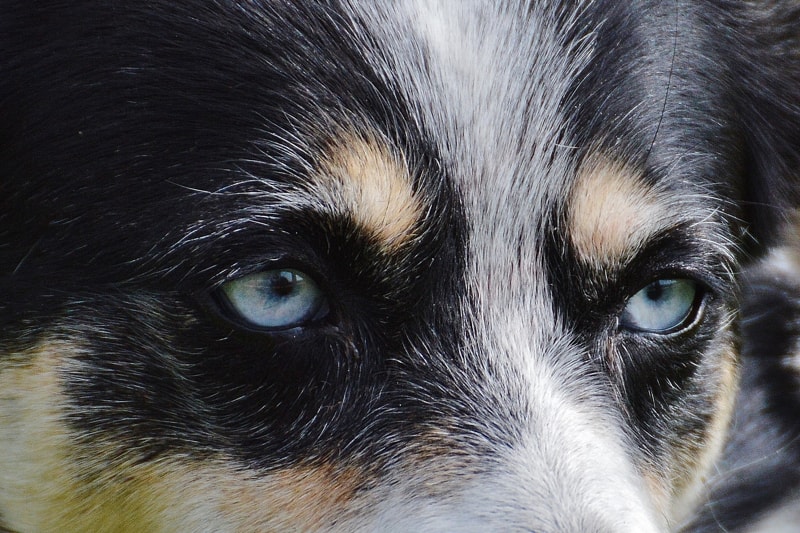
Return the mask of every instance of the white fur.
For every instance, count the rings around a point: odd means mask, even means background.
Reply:
[[[575,169],[574,153],[564,135],[566,121],[558,106],[591,50],[588,41],[570,49],[555,32],[556,12],[545,2],[527,6],[513,2],[409,1],[355,4],[353,18],[368,20],[369,27],[383,33],[380,50],[391,55],[373,58],[390,80],[399,80],[410,101],[419,103],[419,123],[436,137],[446,165],[467,203],[470,237],[468,277],[478,331],[464,333],[473,340],[473,353],[461,355],[471,361],[489,357],[482,377],[464,376],[465,387],[478,380],[490,407],[483,422],[489,427],[515,420],[520,427],[497,429],[497,448],[506,431],[518,431],[521,440],[511,449],[504,449],[482,475],[465,468],[462,477],[447,480],[447,496],[422,497],[416,486],[425,483],[425,473],[397,480],[397,486],[408,488],[385,499],[376,529],[442,531],[532,530],[541,531],[661,531],[666,525],[654,509],[619,428],[620,422],[607,414],[602,402],[581,390],[593,384],[575,379],[582,353],[574,347],[552,313],[540,249],[543,217],[563,192]],[[527,7],[532,11],[527,20],[519,11]]]

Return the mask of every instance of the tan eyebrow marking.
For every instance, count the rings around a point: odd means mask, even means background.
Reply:
[[[608,265],[617,265],[623,263],[643,247],[649,238],[676,218],[665,195],[644,182],[633,169],[602,155],[596,154],[588,157],[578,169],[576,182],[568,200],[567,218],[570,238],[579,256],[586,261]]]
[[[388,250],[393,252],[413,237],[422,217],[423,207],[418,195],[413,186],[411,173],[406,160],[400,152],[382,140],[362,135],[342,134],[334,141],[327,152],[323,154],[319,174],[314,177],[313,190],[334,212],[349,216]]]

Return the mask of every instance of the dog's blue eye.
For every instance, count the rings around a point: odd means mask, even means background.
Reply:
[[[629,299],[620,319],[620,325],[628,329],[640,331],[665,334],[675,331],[692,317],[699,289],[696,282],[684,279],[660,279],[649,284]]]
[[[228,282],[222,286],[222,291],[232,311],[250,325],[260,328],[271,329],[287,329],[304,325],[320,317],[326,306],[325,296],[316,283],[307,275],[299,271],[291,269],[279,269],[248,275]]]

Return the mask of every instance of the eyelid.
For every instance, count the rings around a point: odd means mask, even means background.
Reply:
[[[724,248],[711,248],[691,235],[697,234],[687,224],[671,228],[652,238],[635,257],[619,271],[617,279],[637,280],[643,288],[650,280],[670,278],[675,279],[691,279],[699,283],[707,290],[725,297],[734,297],[737,287],[735,273],[738,267],[731,250]]]
[[[213,282],[207,287],[210,292],[218,290],[225,284],[247,276],[273,270],[295,270],[306,273],[320,286],[327,289],[328,281],[324,274],[324,265],[315,257],[306,254],[296,255],[289,255],[287,252],[260,257],[256,256],[245,261],[238,262],[217,273]]]

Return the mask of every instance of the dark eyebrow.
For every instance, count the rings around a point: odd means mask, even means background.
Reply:
[[[614,277],[619,280],[629,280],[626,284],[639,282],[642,286],[657,278],[685,276],[689,276],[724,296],[732,296],[736,288],[736,275],[739,269],[739,249],[732,241],[724,223],[707,220],[701,221],[683,221],[663,229],[649,238],[638,252],[628,261],[617,268]]]

